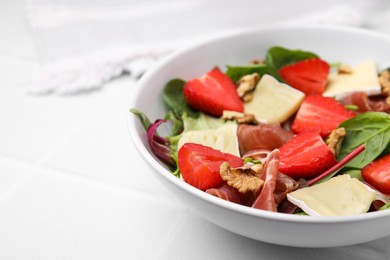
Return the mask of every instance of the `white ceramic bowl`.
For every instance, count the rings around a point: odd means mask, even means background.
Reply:
[[[210,40],[170,55],[145,75],[139,81],[136,92],[130,107],[134,107],[144,112],[152,120],[163,117],[165,113],[164,108],[160,94],[163,87],[170,79],[175,78],[189,79],[200,76],[218,64],[223,70],[227,64],[234,65],[242,65],[253,59],[264,57],[268,48],[277,45],[293,49],[301,49],[311,51],[316,53],[329,62],[345,62],[352,65],[367,59],[373,59],[381,69],[390,64],[390,37],[362,29],[327,26],[293,27],[277,27],[251,31],[239,32],[231,35]],[[328,247],[348,245],[362,243],[390,235],[390,210],[345,217],[314,217],[291,215],[264,211],[231,203],[207,194],[185,183],[171,174],[168,169],[152,155],[148,145],[145,132],[139,121],[134,115],[130,114],[129,119],[130,134],[137,150],[153,170],[154,175],[178,198],[201,216],[221,227],[244,236],[258,240],[275,244],[302,247]]]

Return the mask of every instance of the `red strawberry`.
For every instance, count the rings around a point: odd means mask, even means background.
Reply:
[[[390,154],[388,154],[372,162],[366,166],[362,169],[362,177],[370,184],[375,188],[380,191],[387,194],[390,194]]]
[[[312,59],[308,59],[284,66],[279,71],[280,76],[292,87],[297,89],[303,92],[308,95],[317,94],[321,94],[324,92],[327,82],[328,75],[330,70],[328,63],[318,58],[314,58]]]
[[[219,173],[220,165],[224,162],[228,162],[233,167],[239,167],[243,165],[243,160],[235,155],[225,153],[207,146],[193,143],[186,143],[178,150],[178,166],[184,180],[191,185],[203,191],[209,188],[214,188],[223,184],[223,181]]]
[[[314,131],[318,133],[323,137],[327,137],[331,131],[337,128],[339,124],[346,120],[355,116],[355,114],[349,110],[348,110],[334,99],[329,97],[324,97],[320,95],[315,95],[311,96],[308,96],[305,98],[298,111],[291,128],[294,133],[299,133],[307,131]]]
[[[279,171],[295,179],[303,178],[308,179],[314,178],[337,163],[336,158],[318,133],[312,132],[306,132],[297,135],[292,139],[281,147],[280,148],[280,158]]]
[[[217,67],[212,70],[200,78],[196,78],[186,82],[183,93],[186,100],[191,107],[215,116],[221,116],[224,110],[229,110],[243,112],[244,110],[243,103],[237,93],[235,84],[228,76],[221,72]]]

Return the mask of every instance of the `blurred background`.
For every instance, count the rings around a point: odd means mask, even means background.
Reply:
[[[286,1],[282,0],[266,1],[246,0],[242,1],[226,0],[188,0],[184,1],[172,0],[159,1],[155,0],[115,0],[111,1],[89,0],[19,0],[15,1],[7,1],[3,5],[14,6],[19,5],[18,11],[31,37],[34,49],[41,67],[31,72],[32,76],[21,83],[32,93],[56,93],[67,94],[99,88],[107,81],[126,72],[137,78],[157,59],[171,52],[200,40],[240,30],[284,24],[331,24],[362,27],[389,32],[390,2],[385,0],[340,0],[314,1],[304,0]],[[12,15],[5,7],[3,19]]]
[[[0,0],[0,259],[216,259],[284,259],[389,259],[389,238],[355,246],[325,249],[300,249],[270,245],[233,234],[205,221],[182,204],[156,180],[131,143],[127,129],[129,102],[140,77],[157,62],[173,51],[202,40],[236,31],[285,24],[328,24],[359,27],[390,33],[390,0],[331,0],[321,1],[299,0],[292,1],[272,0],[109,0]]]

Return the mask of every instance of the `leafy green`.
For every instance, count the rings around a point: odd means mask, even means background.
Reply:
[[[314,53],[301,50],[292,50],[284,48],[279,46],[276,46],[269,49],[266,56],[266,64],[267,66],[275,69],[278,70],[284,66],[290,64],[296,63],[296,62],[312,58],[318,58],[318,56]]]
[[[165,120],[156,120],[153,124],[145,114],[134,108],[130,109],[130,110],[134,115],[138,117],[142,124],[147,134],[148,141],[153,154],[157,156],[161,161],[165,163],[176,177],[180,177],[180,172],[177,165],[177,144],[180,137],[180,133],[183,129],[183,124],[182,119],[178,117],[171,111],[166,115]],[[173,134],[170,136],[162,137],[157,134],[157,129],[160,125],[167,120],[173,121],[172,132]]]
[[[249,158],[245,158],[244,160],[244,164],[250,163],[257,164],[262,164],[260,160],[256,160],[248,157]]]
[[[176,176],[176,177],[180,177],[180,171],[177,165],[178,159],[178,144],[180,139],[185,131],[215,129],[227,123],[223,119],[217,118],[212,117],[200,112],[198,118],[189,117],[186,112],[183,113],[181,118],[176,115],[171,110],[164,118],[173,121],[172,135],[166,136],[166,138],[169,142],[170,147],[169,152],[170,157],[176,162],[176,168],[173,169],[172,174]]]
[[[349,105],[344,105],[345,108],[352,111],[356,111],[359,110],[359,106],[355,105],[351,105],[353,104]]]
[[[198,118],[194,119],[196,118],[188,117],[185,113],[182,117],[183,122],[184,126],[184,131],[199,130],[217,129],[218,128],[227,123],[222,118],[218,118],[210,116],[204,113],[200,112]]]
[[[251,74],[256,72],[261,76],[265,74],[271,75],[281,82],[284,82],[278,72],[279,69],[284,66],[290,64],[300,61],[312,58],[316,58],[318,57],[315,53],[299,50],[292,50],[284,48],[279,46],[276,46],[269,49],[266,54],[266,59],[265,64],[253,64],[242,66],[232,66],[228,65],[226,73],[235,83],[242,77],[246,75]]]
[[[183,130],[184,126],[182,119],[178,116],[172,111],[169,111],[164,118],[166,120],[171,120],[169,121],[173,122],[172,133],[172,135],[176,135],[180,134]]]
[[[145,130],[149,129],[148,128],[151,124],[151,122],[147,116],[143,113],[135,108],[131,108],[130,111],[131,112],[138,117],[142,124]]]
[[[297,207],[294,212],[293,214],[296,215],[308,216],[308,214],[301,209],[302,208]]]
[[[170,149],[171,147],[169,154],[171,157],[176,163],[176,170],[175,168],[172,172],[173,176],[180,177],[181,174],[178,165],[178,143],[181,137],[181,134],[177,134],[179,135],[174,135],[168,136],[166,137],[170,144]]]
[[[380,112],[366,112],[343,122],[339,127],[345,127],[347,135],[344,138],[341,149],[337,156],[337,160],[340,161],[360,145],[365,144],[365,150],[363,151],[352,160],[345,164],[344,167],[337,170],[317,182],[318,183],[325,182],[337,174],[348,174],[352,177],[362,180],[361,171],[362,168],[377,158],[382,154],[387,152],[387,150],[390,145],[390,117],[388,114]]]
[[[334,63],[329,63],[329,66],[332,68],[337,68],[341,66],[343,64],[340,62],[332,62]]]
[[[347,174],[351,176],[353,178],[355,178],[361,181],[363,181],[363,178],[361,174],[361,169],[346,168],[345,170],[344,168],[340,174]]]
[[[278,73],[274,70],[268,66],[264,64],[249,64],[251,65],[241,66],[232,66],[228,65],[227,68],[226,74],[235,82],[236,82],[241,78],[246,75],[257,73],[261,76],[265,74],[268,74],[273,76],[279,80],[281,80],[281,79]]]
[[[390,209],[390,202],[387,203],[380,208],[379,210],[386,210]]]
[[[376,159],[384,151],[388,148],[390,141],[390,117],[387,113],[379,112],[366,112],[341,123],[340,126],[345,128],[347,133],[345,137],[339,154],[337,159],[340,160],[350,153],[354,149],[360,145],[365,143],[366,149],[354,159],[347,163],[346,166],[357,169],[361,169],[369,163]]]
[[[183,92],[185,81],[180,79],[172,79],[165,85],[162,94],[163,99],[169,110],[173,111],[176,115],[182,116],[186,112],[188,116],[193,117],[197,117],[199,113],[197,110],[195,110],[189,106],[184,97]]]

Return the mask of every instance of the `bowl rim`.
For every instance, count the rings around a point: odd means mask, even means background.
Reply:
[[[135,148],[151,167],[154,174],[159,174],[168,181],[182,190],[204,201],[225,209],[234,211],[238,213],[258,218],[262,218],[285,222],[325,224],[346,223],[366,221],[376,219],[384,218],[390,216],[390,210],[386,210],[366,213],[356,215],[327,217],[329,216],[303,216],[299,215],[278,213],[257,209],[234,203],[218,198],[196,188],[176,177],[160,162],[148,151],[138,135],[137,130],[137,124],[140,124],[138,118],[129,113],[127,120],[128,129]],[[242,35],[264,33],[271,31],[294,30],[307,30],[311,29],[343,32],[361,34],[390,42],[390,36],[383,33],[363,28],[335,25],[273,25],[264,27],[241,30],[237,30],[226,34],[201,40],[194,43],[189,46],[173,52],[160,60],[137,82],[135,91],[130,101],[130,108],[136,107],[138,97],[141,93],[144,85],[153,78],[154,74],[162,68],[179,57],[196,49],[209,44],[228,40]]]

